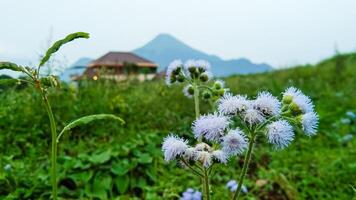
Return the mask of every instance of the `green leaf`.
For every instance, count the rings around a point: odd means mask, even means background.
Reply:
[[[21,82],[21,80],[19,79],[0,79],[0,85],[11,85],[20,84]]]
[[[138,160],[138,162],[143,164],[147,164],[152,162],[152,158],[149,154],[145,153],[142,153],[137,160]]]
[[[68,35],[63,39],[59,40],[52,45],[47,51],[45,55],[41,60],[39,65],[40,67],[42,66],[50,59],[51,55],[59,50],[61,46],[76,39],[81,38],[89,38],[89,34],[84,32],[77,32]]]
[[[92,189],[92,195],[100,199],[108,199],[107,194],[108,191],[111,190],[111,184],[112,180],[110,176],[102,174],[97,174],[94,180],[93,186]]]
[[[77,173],[70,175],[68,176],[73,179],[77,186],[78,185],[84,185],[88,183],[92,177],[93,175],[93,171],[87,171],[89,170]]]
[[[57,138],[57,142],[58,144],[59,140],[63,133],[64,133],[75,127],[82,125],[87,124],[93,121],[98,120],[110,119],[115,120],[120,122],[120,126],[121,125],[125,123],[121,118],[111,114],[97,114],[95,115],[91,115],[82,117],[70,123],[66,126],[65,126]]]
[[[117,189],[120,193],[120,194],[124,194],[128,189],[129,188],[130,180],[128,175],[123,175],[125,176],[120,176],[116,178],[115,183],[115,185]]]
[[[4,69],[8,69],[9,70],[22,72],[24,71],[23,67],[17,65],[17,64],[9,62],[0,62],[0,70]]]
[[[127,159],[122,159],[124,160],[120,160],[120,162],[118,162],[112,165],[111,172],[119,176],[121,176],[129,172],[129,171],[137,166],[137,162],[131,162]]]
[[[101,164],[106,162],[110,160],[111,155],[111,151],[110,149],[108,150],[98,154],[95,154],[89,157],[89,161],[93,163],[94,164]]]

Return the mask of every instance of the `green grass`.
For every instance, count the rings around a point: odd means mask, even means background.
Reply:
[[[191,137],[190,125],[194,118],[194,104],[181,93],[181,87],[167,88],[162,81],[146,82],[115,83],[107,81],[82,82],[78,88],[65,84],[61,90],[51,92],[50,98],[59,130],[78,116],[101,113],[111,113],[124,118],[127,124],[123,127],[113,122],[104,121],[86,126],[78,127],[62,138],[63,142],[59,146],[59,196],[65,199],[175,199],[187,188],[192,187],[200,190],[199,180],[187,171],[176,167],[175,163],[168,164],[163,161],[160,149],[162,138],[171,132],[179,133],[185,137]],[[318,135],[310,138],[299,133],[291,146],[284,150],[276,152],[261,137],[255,150],[251,167],[246,182],[249,192],[242,196],[247,199],[352,199],[356,194],[351,187],[356,187],[356,140],[345,141],[344,136],[348,134],[356,135],[355,118],[345,123],[347,110],[356,112],[356,53],[335,56],[314,66],[300,66],[295,68],[260,74],[230,77],[225,79],[232,92],[255,96],[259,91],[267,90],[278,96],[288,86],[298,87],[311,96],[316,105],[316,109],[320,116],[320,126]],[[38,101],[40,97],[29,88],[22,86],[11,88],[4,88],[0,95],[0,199],[49,199],[50,189],[49,164],[47,160],[50,137],[48,120]],[[225,186],[226,182],[232,178],[236,179],[242,167],[242,157],[230,161],[229,166],[220,166],[215,169],[212,181],[213,199],[225,199],[230,195]],[[11,164],[11,171],[3,170],[6,164]],[[206,112],[210,107],[204,104],[201,111]]]

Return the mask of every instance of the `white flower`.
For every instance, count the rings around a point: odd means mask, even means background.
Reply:
[[[184,153],[184,157],[189,160],[194,160],[196,157],[197,152],[195,148],[190,147],[186,149]]]
[[[245,137],[242,131],[238,129],[234,129],[236,130],[230,130],[227,135],[225,135],[222,139],[221,146],[222,144],[222,150],[228,154],[229,155],[234,155],[241,154],[247,147],[247,142]]]
[[[240,112],[246,110],[249,106],[250,103],[245,96],[241,96],[241,95],[234,96],[230,93],[226,93],[223,97],[218,100],[218,109],[221,114],[228,115],[235,114],[238,112]]]
[[[289,103],[287,104],[291,103],[297,106],[297,109],[301,111],[303,114],[314,111],[314,106],[310,98],[302,93],[299,89],[292,87],[290,87],[286,89],[286,90],[283,94],[283,98],[284,102]]]
[[[274,145],[275,149],[282,149],[288,146],[290,143],[294,138],[293,127],[285,120],[280,120],[278,121],[272,122],[271,124],[267,125],[267,138],[269,142],[270,143]]]
[[[224,116],[215,113],[213,114],[203,115],[201,116],[193,122],[193,126],[192,129],[195,136],[195,138],[205,137],[207,140],[212,141],[218,141],[221,136],[226,128],[228,127],[230,122],[228,118]]]
[[[188,148],[187,141],[175,135],[170,135],[165,138],[162,146],[162,150],[164,153],[165,160],[168,161],[175,159],[178,156],[182,155],[186,150]]]
[[[186,62],[184,65],[185,69],[190,70],[188,69],[194,67],[199,69],[199,68],[204,70],[205,71],[203,72],[211,70],[210,69],[210,63],[208,61],[202,60],[195,60],[191,59],[187,61]]]
[[[207,144],[203,142],[196,144],[195,149],[197,151],[212,151],[212,148]]]
[[[318,115],[314,112],[310,112],[303,115],[302,116],[302,122],[301,120],[303,130],[306,135],[311,136],[316,134],[317,133],[318,123]]]
[[[278,99],[268,92],[264,91],[264,92],[259,93],[256,99],[253,101],[254,107],[261,111],[265,116],[277,116],[280,114],[281,110],[281,103]]]
[[[183,66],[183,65],[182,61],[177,59],[177,60],[172,61],[169,65],[166,72],[166,78],[165,80],[167,85],[171,85],[172,83],[171,81],[172,73],[178,69],[178,68],[182,68]]]
[[[191,93],[192,90],[194,94],[194,89],[192,85],[190,84],[189,84],[183,88],[183,92],[186,97],[190,98],[194,97],[193,96]]]
[[[290,87],[288,88],[287,88],[283,94],[283,98],[289,96],[292,98],[293,98],[300,95],[301,94],[303,93],[298,89],[294,87]]]
[[[222,163],[226,164],[228,160],[228,156],[227,155],[224,151],[220,150],[216,150],[212,152],[212,156],[221,163]]]
[[[197,154],[197,158],[196,156],[197,160],[198,160],[202,163],[205,168],[207,168],[211,165],[212,159],[212,154],[206,151],[199,151]]]
[[[257,124],[262,122],[265,121],[265,118],[261,112],[262,111],[260,111],[256,109],[252,107],[254,106],[249,106],[249,108],[243,112],[243,120],[249,123],[250,124]]]
[[[301,94],[293,98],[293,103],[295,103],[304,114],[309,112],[313,112],[314,110],[314,106],[310,98],[307,96],[303,94]]]

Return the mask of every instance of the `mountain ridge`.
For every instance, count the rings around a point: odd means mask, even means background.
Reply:
[[[133,52],[143,57],[156,62],[160,66],[158,71],[163,71],[169,64],[172,60],[177,59],[187,60],[190,59],[203,59],[209,61],[211,64],[213,73],[217,76],[227,76],[235,74],[245,74],[262,72],[269,71],[273,69],[269,64],[263,63],[259,64],[253,63],[247,58],[243,58],[224,60],[217,56],[208,54],[200,50],[191,47],[173,36],[166,34],[159,34],[154,38],[150,41],[141,47],[133,50]]]

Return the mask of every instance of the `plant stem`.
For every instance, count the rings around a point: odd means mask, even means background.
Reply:
[[[56,137],[57,139],[56,125],[53,114],[52,109],[47,97],[42,88],[40,88],[43,101],[45,105],[46,110],[50,121],[51,135],[51,172],[50,172],[52,179],[52,196],[53,200],[57,200],[57,165],[56,167],[57,161],[57,146]]]
[[[241,192],[241,190],[244,178],[247,172],[247,168],[248,169],[252,154],[252,151],[254,146],[256,134],[254,132],[251,134],[251,138],[249,142],[248,150],[245,156],[243,168],[240,174],[238,183],[238,187],[234,194],[233,199],[233,200],[237,200],[238,199]]]
[[[208,170],[204,169],[204,176],[205,192],[205,198],[203,199],[207,200],[210,200],[210,194],[209,181]]]
[[[195,108],[195,112],[196,118],[198,118],[200,114],[199,101],[199,89],[197,83],[195,83],[194,86],[194,96]]]

